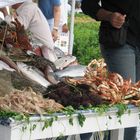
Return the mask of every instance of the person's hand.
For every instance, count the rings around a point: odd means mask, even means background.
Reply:
[[[113,12],[115,13],[111,13],[110,16],[110,20],[109,20],[113,27],[118,28],[118,29],[121,28],[125,21],[126,15],[123,15],[117,12]]]
[[[54,42],[57,40],[58,36],[58,30],[54,29],[53,28],[52,35]]]
[[[67,24],[64,24],[62,27],[62,32],[67,33],[69,29],[68,28]]]

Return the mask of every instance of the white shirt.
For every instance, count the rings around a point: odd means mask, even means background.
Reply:
[[[48,23],[46,19],[38,7],[37,4],[34,3],[30,0],[29,0],[25,2],[16,10],[18,17],[17,15],[17,19],[18,19],[20,23],[24,25],[25,30],[29,30],[33,35],[33,37],[37,39],[42,45],[46,46],[50,49],[53,49],[54,48],[54,44],[50,30]],[[10,17],[6,17],[8,21],[8,19]]]

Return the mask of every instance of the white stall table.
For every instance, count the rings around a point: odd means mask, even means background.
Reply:
[[[111,134],[111,139],[114,140],[123,140],[123,128],[138,126],[139,124],[139,112],[138,108],[134,107],[131,108],[130,109],[130,113],[128,112],[124,113],[121,118],[121,122],[120,124],[119,119],[116,114],[117,110],[116,109],[108,111],[108,112],[101,115],[92,111],[85,111],[81,112],[86,116],[83,127],[80,126],[78,121],[77,118],[78,114],[74,114],[73,117],[73,124],[72,126],[69,122],[69,118],[66,116],[62,114],[58,114],[58,118],[55,122],[54,120],[52,126],[47,128],[43,130],[42,129],[44,125],[44,121],[42,120],[46,119],[51,118],[47,116],[43,116],[41,119],[39,116],[35,116],[31,117],[30,118],[29,124],[28,124],[24,122],[17,122],[13,120],[10,124],[11,125],[7,126],[0,125],[0,140],[31,140],[48,138],[61,136],[62,135],[71,135],[89,132],[94,132],[108,130],[113,130]],[[33,131],[29,129],[34,127],[32,126],[36,126],[36,129],[35,127]],[[23,130],[23,128],[27,128]]]

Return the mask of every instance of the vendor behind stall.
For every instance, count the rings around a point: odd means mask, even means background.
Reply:
[[[46,58],[52,61],[53,62],[57,59],[57,55],[56,57],[54,50],[54,45],[51,33],[49,27],[48,23],[44,16],[36,4],[30,0],[21,0],[21,2],[17,1],[19,2],[15,4],[15,1],[11,8],[14,9],[16,14],[11,16],[10,15],[9,16],[6,8],[0,8],[0,10],[3,14],[5,18],[5,21],[9,24],[11,23],[12,19],[18,18],[17,19],[22,25],[24,25],[25,30],[27,30],[31,32],[34,39],[41,44],[42,55]]]

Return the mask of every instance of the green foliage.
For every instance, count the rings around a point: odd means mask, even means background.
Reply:
[[[55,118],[49,118],[51,119],[46,119],[44,123],[44,125],[42,129],[42,131],[46,128],[50,127],[51,126],[52,126],[54,119]]]
[[[120,103],[119,104],[111,105],[101,104],[103,105],[98,106],[94,107],[96,106],[91,106],[84,108],[86,107],[81,106],[80,109],[81,110],[92,110],[100,115],[104,115],[103,114],[108,112],[110,108],[114,109],[116,108],[117,110],[116,115],[120,124],[122,123],[121,121],[121,117],[127,110],[130,115],[130,110],[127,105]],[[11,117],[17,121],[23,121],[27,123],[22,127],[22,130],[23,132],[27,129],[27,125],[30,124],[30,130],[30,132],[31,132],[36,129],[36,124],[32,124],[31,125],[29,120],[30,116],[28,115],[26,115],[9,111],[9,112],[4,111],[0,111],[0,117],[3,118],[7,118]],[[77,113],[77,109],[76,111],[72,106],[68,106],[64,108],[61,113],[65,114],[68,118],[69,120],[69,124],[72,125],[73,125],[73,114],[75,114]],[[53,122],[56,121],[57,121],[58,117],[52,114],[51,118],[48,118],[44,120],[44,124],[42,128],[42,131],[47,128],[52,126]],[[77,117],[79,124],[81,127],[83,126],[86,119],[86,116],[84,114],[80,113],[79,112]],[[112,119],[112,117],[108,114],[109,119]],[[41,121],[43,120],[38,120]]]
[[[101,104],[103,105],[96,106],[98,107],[93,107],[93,110],[99,114],[100,115],[101,115],[107,112],[109,108],[109,105]]]
[[[67,116],[68,116],[69,120],[69,122],[72,126],[73,124],[73,119],[72,115],[74,114],[76,110],[71,106],[68,106],[64,108],[62,112]]]
[[[79,113],[78,114],[78,121],[80,126],[82,127],[83,126],[86,119],[86,118],[83,114]]]
[[[12,118],[17,121],[26,120],[26,122],[29,118],[29,115],[27,115],[15,112],[9,111],[0,110],[0,118],[6,118],[4,119],[8,118]]]
[[[118,111],[116,114],[117,114],[117,117],[121,117],[125,112],[126,110],[127,112],[128,106],[124,104],[119,103],[121,104],[116,104],[115,107],[117,107]]]
[[[76,18],[75,18],[74,33],[74,42],[73,55],[76,56],[80,64],[84,64],[87,65],[90,61],[94,59],[98,59],[102,57],[101,56],[99,49],[99,41],[98,37],[99,27],[100,23],[90,19],[86,16],[82,14],[78,14]]]

